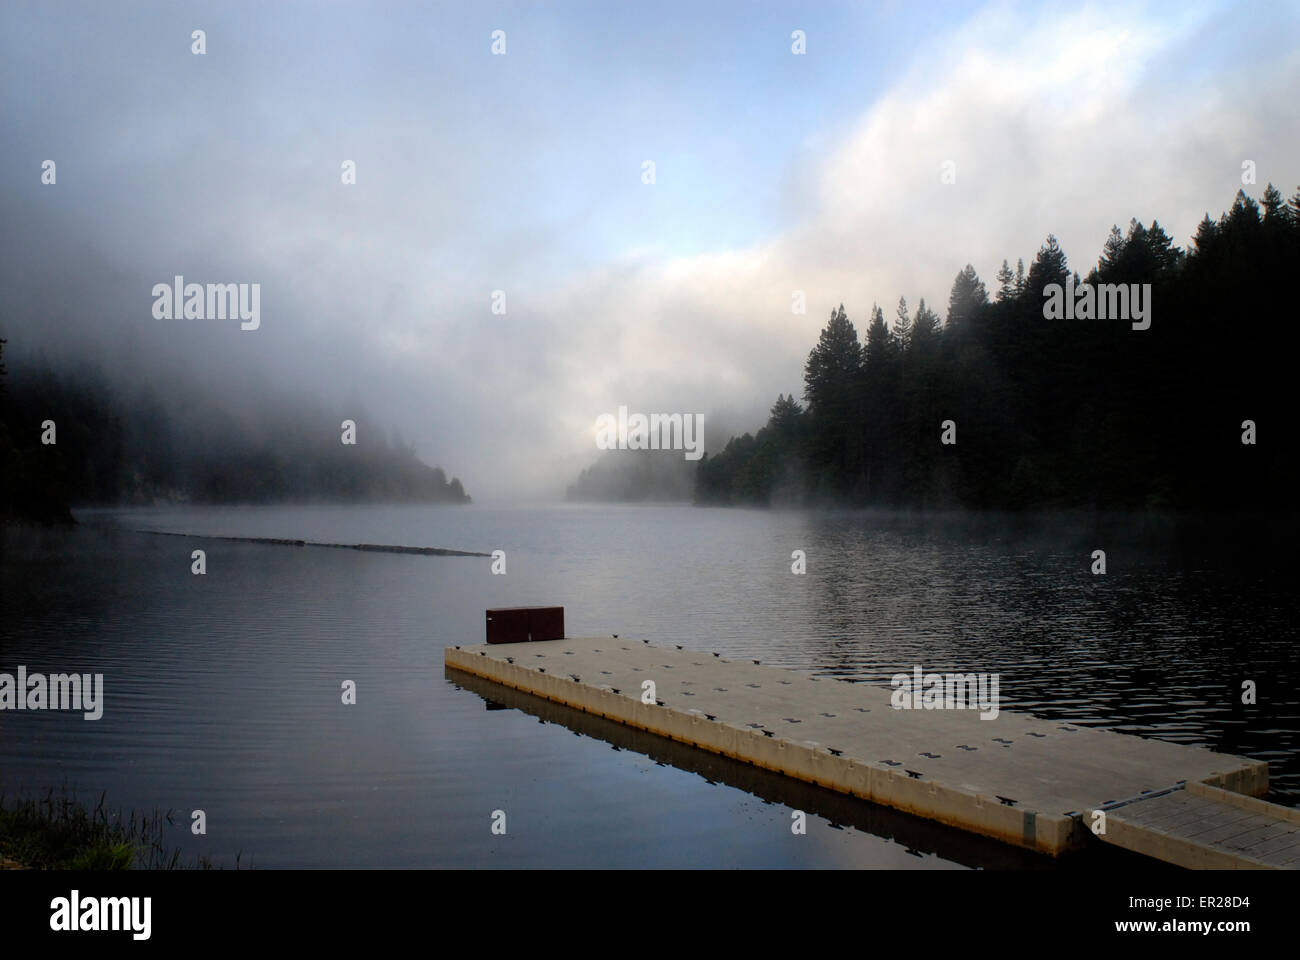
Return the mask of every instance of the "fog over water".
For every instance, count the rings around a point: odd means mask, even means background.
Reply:
[[[921,13],[906,4],[834,7],[670,4],[648,18],[630,8],[391,4],[381,18],[366,8],[160,2],[9,4],[0,11],[0,96],[10,148],[0,159],[2,334],[15,372],[35,353],[91,361],[118,382],[149,385],[176,413],[239,424],[266,419],[274,406],[348,407],[398,431],[479,498],[556,497],[594,457],[595,418],[616,409],[704,414],[712,445],[761,424],[778,392],[801,391],[803,360],[830,311],[842,301],[856,321],[903,295],[941,305],[956,272],[969,262],[988,280],[1004,258],[1030,257],[1050,231],[1079,265],[1096,256],[1112,223],[1155,218],[1184,246],[1202,215],[1229,206],[1246,158],[1286,190],[1300,135],[1291,118],[1300,71],[1294,6],[1269,6],[1269,29],[1231,4],[1095,4],[1081,11],[961,2]],[[193,283],[261,283],[261,328],[245,332],[234,321],[153,319],[151,287],[180,276]],[[957,160],[956,184],[939,183],[940,163]],[[791,55],[793,29],[806,32],[808,55]],[[506,30],[507,54],[491,55],[494,29]],[[57,163],[57,184],[41,184],[45,160]],[[206,54],[191,53],[193,30],[205,30]],[[343,161],[356,163],[356,184],[342,184]],[[791,313],[794,290],[805,293],[807,313]],[[641,182],[645,161],[657,164],[654,185]],[[499,289],[508,312],[490,312]]]

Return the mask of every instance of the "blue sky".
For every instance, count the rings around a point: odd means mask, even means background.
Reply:
[[[969,261],[989,284],[1002,258],[1031,257],[1048,232],[1058,235],[1073,266],[1086,273],[1113,223],[1157,218],[1184,245],[1202,215],[1230,205],[1245,159],[1257,163],[1256,196],[1271,179],[1290,195],[1300,181],[1295,95],[1300,85],[1300,13],[1294,4],[1147,3],[1045,4],[511,3],[5,3],[0,13],[6,151],[0,157],[8,302],[0,322],[13,341],[92,357],[108,368],[230,393],[234,404],[269,382],[288,394],[359,398],[480,495],[555,492],[594,456],[594,420],[617,408],[704,414],[714,428],[754,429],[778,392],[800,392],[802,364],[830,310],[841,301],[861,327],[874,301],[890,316],[899,295],[943,309],[953,276]],[[264,320],[258,332],[152,320],[148,290],[178,273],[197,281],[261,282]],[[58,161],[57,186],[39,184],[40,163]],[[494,289],[507,291],[507,315],[488,312]],[[191,54],[191,30],[206,30],[207,54]],[[491,32],[506,31],[507,55],[491,55]],[[340,183],[342,160],[357,162],[357,184]],[[792,291],[806,292],[808,314],[791,314]],[[807,55],[791,54],[794,29],[806,31]],[[655,185],[640,182],[643,161],[656,163]],[[957,183],[940,183],[940,163],[951,160]]]

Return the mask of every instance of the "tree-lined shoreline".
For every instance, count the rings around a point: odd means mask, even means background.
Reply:
[[[862,339],[842,306],[833,312],[805,366],[803,405],[791,395],[779,395],[767,424],[755,434],[732,438],[723,450],[700,461],[696,474],[696,504],[785,505],[841,504],[867,506],[994,509],[1076,508],[1222,511],[1249,508],[1293,509],[1291,435],[1284,399],[1289,364],[1278,306],[1295,302],[1290,276],[1300,265],[1300,190],[1288,203],[1270,183],[1259,204],[1240,190],[1230,210],[1216,221],[1205,215],[1188,250],[1178,249],[1157,222],[1113,228],[1097,264],[1084,278],[1072,271],[1055,238],[1050,235],[1027,270],[1003,261],[992,296],[969,264],[954,280],[945,322],[922,300],[913,314],[901,298],[892,325],[874,305]],[[1123,318],[1045,319],[1051,285],[1085,284],[1150,284],[1151,327],[1142,330]]]
[[[150,505],[160,503],[238,504],[285,502],[388,502],[469,504],[460,480],[425,462],[399,436],[389,437],[381,426],[358,415],[352,420],[355,444],[343,443],[342,419],[305,407],[272,411],[259,423],[248,423],[212,410],[201,416],[178,416],[147,390],[128,398],[95,373],[83,371],[72,374],[45,367],[5,373],[0,340],[0,520],[71,523],[73,506]]]

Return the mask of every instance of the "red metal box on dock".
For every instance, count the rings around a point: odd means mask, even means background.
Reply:
[[[564,638],[564,607],[518,607],[486,610],[486,643],[493,644],[560,639]]]

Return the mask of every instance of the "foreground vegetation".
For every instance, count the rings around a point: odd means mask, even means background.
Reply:
[[[9,800],[0,796],[0,863],[31,869],[62,870],[98,870],[211,868],[211,862],[202,857],[192,861],[182,861],[180,849],[169,850],[163,842],[164,826],[173,823],[172,813],[155,811],[150,815],[107,813],[103,795],[93,809],[83,806],[65,794],[56,796],[52,790],[41,797]]]

